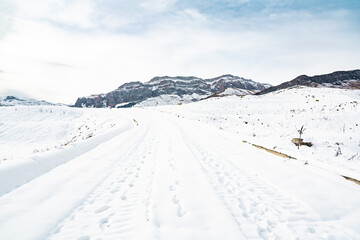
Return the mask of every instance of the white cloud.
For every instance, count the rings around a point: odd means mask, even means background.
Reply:
[[[198,10],[194,9],[190,9],[188,8],[184,10],[184,14],[188,15],[193,21],[198,22],[204,22],[208,20],[208,19],[205,14],[200,13]]]
[[[47,16],[48,18],[49,19],[55,22],[67,25],[74,26],[81,28],[93,28],[97,25],[92,21],[91,17],[93,13],[93,7],[94,7],[91,2],[92,1],[80,1],[78,0],[71,4],[64,4],[60,7],[57,7],[55,11],[51,15]]]
[[[169,10],[177,1],[178,0],[145,0],[140,3],[140,6],[148,11],[155,12],[160,12]]]
[[[52,0],[38,0],[31,3],[23,3],[16,19],[13,23],[13,29],[6,37],[0,40],[0,93],[10,92],[17,89],[31,96],[57,102],[74,103],[77,97],[91,94],[111,91],[123,83],[130,81],[146,81],[156,75],[193,75],[201,77],[211,77],[228,73],[250,78],[256,81],[267,82],[274,84],[289,80],[301,74],[319,74],[344,69],[358,68],[360,56],[360,34],[356,31],[349,31],[352,27],[348,20],[349,12],[341,11],[315,16],[304,11],[290,11],[254,19],[248,18],[240,18],[226,21],[212,17],[195,8],[176,9],[169,14],[157,15],[153,20],[151,12],[166,9],[172,9],[176,3],[172,1],[146,2],[158,4],[154,9],[148,8],[149,13],[136,13],[136,9],[128,9],[129,14],[120,15],[117,11],[99,16],[108,16],[99,23],[96,19],[99,13],[94,2],[81,0],[75,4]],[[131,33],[115,30],[122,26],[131,26],[142,23],[146,25]],[[68,30],[66,26],[85,29],[95,29],[91,31],[82,31]],[[106,24],[106,31],[97,29]]]
[[[97,25],[92,21],[91,17],[94,11],[93,1],[89,0],[66,1],[58,0],[36,0],[32,1],[22,0],[13,0],[17,3],[18,9],[17,16],[22,18],[45,21],[50,21],[59,25],[69,26],[81,28],[92,28]]]
[[[239,4],[249,3],[251,1],[249,0],[232,0],[235,2]]]

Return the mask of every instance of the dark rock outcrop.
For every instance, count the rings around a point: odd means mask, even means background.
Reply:
[[[281,84],[276,86],[270,87],[255,94],[260,95],[279,90],[289,88],[295,86],[305,86],[316,87],[320,86],[331,87],[341,88],[360,89],[360,70],[354,70],[352,71],[339,71],[328,74],[320,75],[313,76],[311,77],[304,75],[299,76],[291,81],[285,82]]]

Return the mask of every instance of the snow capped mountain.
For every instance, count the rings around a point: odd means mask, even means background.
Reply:
[[[214,94],[222,92],[229,88],[236,89],[247,90],[251,91],[251,93],[263,90],[269,85],[255,82],[251,80],[231,75],[224,75],[219,77],[210,79],[202,79],[194,76],[186,77],[179,76],[175,77],[164,76],[162,77],[154,77],[148,82],[143,83],[139,82],[132,82],[123,84],[117,89],[106,94],[94,95],[87,97],[78,98],[75,104],[75,107],[94,107],[98,108],[103,107],[130,107],[136,105],[142,106],[187,103],[201,100]]]
[[[251,95],[259,91],[251,90],[240,89],[232,88],[228,88],[223,91],[224,92],[217,93],[211,96],[212,97],[217,97],[232,96],[230,95],[236,96],[240,96]]]
[[[55,105],[53,104],[43,100],[38,100],[30,98],[23,97],[9,96],[1,97],[0,95],[0,106],[16,106],[20,105],[29,106],[50,105]]]
[[[267,88],[258,93],[258,95],[264,94],[282,89],[289,88],[295,86],[300,86],[319,87],[323,86],[324,87],[340,88],[353,89],[360,89],[360,70],[355,70],[351,71],[339,71],[328,74],[320,75],[313,76],[311,77],[304,75],[299,76],[291,81],[285,82],[279,85]]]
[[[254,91],[262,90],[270,86],[269,84],[264,84],[252,81],[252,80],[247,79],[236,76],[231,75],[227,74],[229,75],[222,75],[222,76],[210,79],[206,79],[205,81],[210,82],[213,90],[216,92],[221,92],[227,89],[228,88],[238,89],[251,90],[256,90]]]

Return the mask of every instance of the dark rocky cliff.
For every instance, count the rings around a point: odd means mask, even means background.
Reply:
[[[138,82],[132,82],[123,84],[117,89],[106,94],[99,94],[86,97],[78,98],[75,104],[75,107],[93,107],[97,108],[106,107],[114,107],[119,104],[124,104],[124,106],[132,106],[147,99],[164,95],[176,95],[181,97],[185,95],[194,95],[206,97],[215,93],[223,91],[228,88],[244,89],[257,91],[264,90],[268,85],[255,82],[251,80],[231,75],[224,75],[219,77],[211,79],[203,79],[195,77],[170,77],[166,76],[162,77],[155,77],[148,82],[144,83]]]

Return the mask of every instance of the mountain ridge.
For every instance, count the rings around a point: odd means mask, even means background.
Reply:
[[[159,76],[153,77],[150,81],[142,83],[138,81],[134,82],[128,82],[123,84],[116,89],[106,94],[96,94],[89,97],[84,97],[78,98],[74,106],[77,107],[93,107],[97,108],[106,107],[130,107],[149,99],[153,99],[162,96],[177,96],[171,99],[177,99],[176,102],[171,102],[170,104],[182,103],[198,101],[211,95],[222,92],[229,88],[249,90],[252,93],[263,90],[270,85],[260,83],[247,79],[229,74],[227,74],[214,78],[204,79],[193,76],[178,76],[174,77],[168,76]],[[153,104],[157,104],[155,100]]]
[[[257,93],[254,94],[261,95],[295,86],[302,86],[317,87],[322,86],[326,87],[343,88],[347,88],[360,89],[360,69],[345,71],[336,71],[328,74],[316,75],[313,76],[301,75],[290,81],[284,82],[276,86],[272,86]]]

